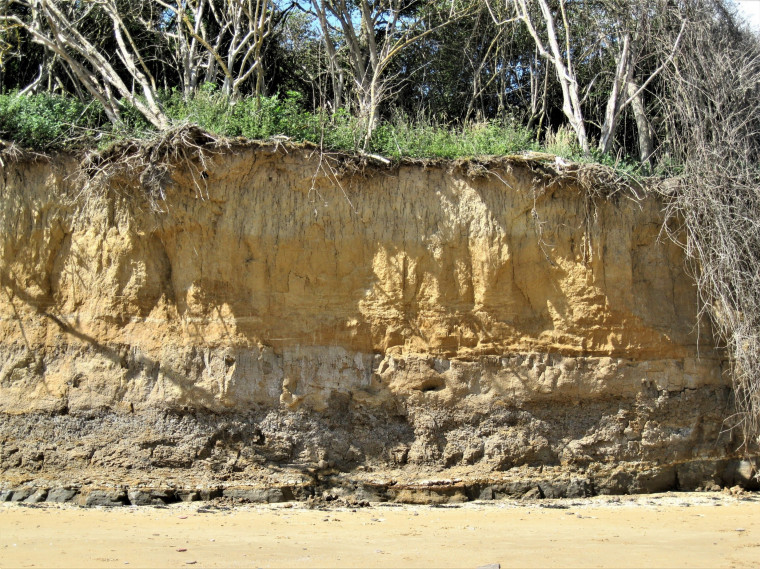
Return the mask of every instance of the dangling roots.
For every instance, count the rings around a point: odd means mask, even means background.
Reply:
[[[82,160],[77,176],[82,182],[84,199],[111,188],[133,184],[136,179],[144,190],[144,195],[153,210],[162,211],[162,203],[166,198],[166,188],[171,183],[172,173],[178,167],[186,168],[193,178],[197,194],[202,198],[208,197],[203,172],[209,167],[212,155],[230,146],[226,139],[214,136],[197,127],[184,125],[166,131],[146,140],[131,139],[117,144],[102,152],[93,152]]]

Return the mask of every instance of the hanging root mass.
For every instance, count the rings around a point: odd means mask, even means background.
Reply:
[[[741,429],[745,453],[757,453],[760,434],[760,106],[760,43],[732,28],[728,28],[708,17],[703,26],[690,26],[682,42],[692,55],[688,58],[677,58],[672,67],[664,72],[664,81],[668,86],[666,124],[673,134],[672,153],[683,166],[681,174],[663,193],[668,204],[666,230],[685,249],[701,300],[701,312],[709,316],[718,339],[727,349],[734,390],[736,414],[727,418],[726,427]]]
[[[229,146],[225,139],[216,137],[197,127],[183,125],[166,131],[146,140],[130,139],[116,144],[104,152],[94,152],[82,161],[78,174],[81,180],[85,199],[95,194],[121,187],[134,187],[134,180],[139,180],[139,186],[143,189],[142,198],[147,200],[154,211],[162,211],[162,204],[166,198],[166,187],[171,184],[173,170],[180,168],[192,175],[197,195],[201,198],[207,197],[205,174],[213,155]]]
[[[701,314],[709,316],[719,340],[723,341],[728,352],[737,410],[736,415],[727,418],[727,427],[738,427],[743,431],[745,451],[757,444],[760,431],[760,175],[751,169],[740,171],[723,170],[713,161],[703,163],[708,166],[686,175],[675,192],[668,195],[667,229],[672,239],[680,243],[686,252],[701,300]],[[716,167],[713,172],[708,171],[710,163]]]

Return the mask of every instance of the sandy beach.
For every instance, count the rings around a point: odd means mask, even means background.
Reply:
[[[359,508],[291,503],[266,506],[233,506],[211,503],[178,504],[167,507],[82,508],[68,505],[36,505],[0,504],[0,567],[471,567],[495,564],[505,567],[756,567],[760,561],[760,499],[757,495],[717,493],[690,494],[670,493],[635,497],[601,497],[579,500],[476,502],[442,507],[382,504]]]

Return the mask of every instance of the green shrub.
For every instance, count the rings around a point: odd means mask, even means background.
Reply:
[[[75,146],[92,145],[100,128],[107,121],[101,105],[94,102],[85,105],[77,99],[57,94],[43,93],[32,95],[20,95],[16,93],[0,94],[0,138],[13,141],[22,146],[41,150],[64,149]]]

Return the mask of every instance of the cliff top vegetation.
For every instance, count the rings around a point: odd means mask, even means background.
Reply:
[[[682,75],[683,64],[708,47],[704,33],[712,26],[745,44],[752,35],[740,26],[729,0],[693,0],[680,4],[659,0],[632,3],[624,0],[188,0],[89,0],[82,3],[58,0],[0,0],[0,138],[40,151],[101,147],[118,138],[148,136],[183,123],[197,124],[215,135],[261,139],[274,136],[314,142],[327,148],[375,153],[392,158],[404,156],[449,158],[542,149],[568,159],[597,161],[646,173],[676,173],[683,161],[679,140],[681,121],[673,112],[673,99],[689,80]]]

